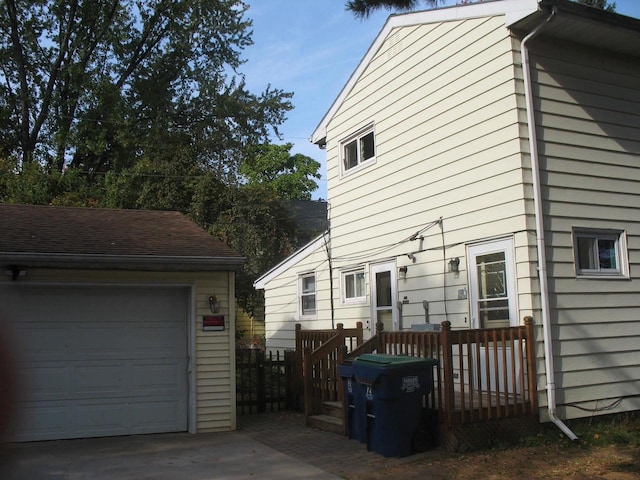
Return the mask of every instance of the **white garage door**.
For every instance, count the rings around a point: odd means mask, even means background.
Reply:
[[[19,355],[21,379],[23,383],[21,407],[16,437],[18,441],[57,439],[183,431],[187,431],[187,344],[188,290],[181,288],[30,286],[16,283],[0,288],[2,314],[9,322]]]

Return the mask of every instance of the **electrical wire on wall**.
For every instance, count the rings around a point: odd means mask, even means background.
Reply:
[[[366,250],[361,250],[360,254],[354,256],[332,257],[333,261],[346,262],[350,262],[364,260],[368,260],[374,257],[401,245],[418,239],[420,235],[434,226],[441,223],[442,219],[441,218],[427,224],[412,235],[392,244],[387,245]]]
[[[591,413],[597,413],[605,411],[613,410],[621,404],[623,400],[627,399],[636,398],[640,397],[640,394],[636,394],[630,395],[623,396],[613,400],[609,404],[599,407],[597,406],[600,401],[596,401],[596,408],[589,408],[583,407],[575,403],[570,403],[558,404],[558,406],[565,406],[575,408],[579,410]]]
[[[329,203],[327,203],[327,233],[325,239],[324,245],[327,257],[328,264],[329,278],[330,287],[329,289],[330,305],[331,321],[331,325],[332,329],[335,329],[335,313],[334,296],[333,292],[334,288],[333,281],[333,267],[330,244],[331,238],[331,207]]]
[[[441,216],[438,223],[440,227],[442,245],[443,263],[443,293],[444,309],[444,313],[445,321],[448,321],[447,298],[447,270],[446,249],[443,220]]]

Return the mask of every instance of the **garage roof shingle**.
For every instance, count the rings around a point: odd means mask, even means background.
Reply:
[[[0,204],[0,259],[5,263],[12,259],[23,263],[28,259],[51,263],[54,259],[77,262],[92,263],[108,261],[126,267],[134,263],[138,266],[146,260],[152,263],[161,261],[175,265],[187,262],[196,266],[200,260],[203,264],[241,264],[244,259],[235,251],[209,234],[181,213],[172,211],[128,210],[5,204]]]

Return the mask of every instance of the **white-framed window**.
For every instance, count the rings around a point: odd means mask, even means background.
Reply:
[[[316,277],[314,272],[301,274],[299,277],[299,298],[298,302],[299,308],[299,313],[301,318],[311,318],[316,316]]]
[[[361,166],[375,162],[375,154],[376,150],[375,141],[375,137],[373,125],[370,125],[344,140],[340,144],[341,151],[342,171],[343,174],[349,173]]]
[[[365,271],[363,266],[358,268],[346,270],[341,272],[342,302],[346,304],[351,303],[364,303],[366,300],[366,290]]]
[[[574,228],[573,233],[573,244],[576,273],[578,277],[611,277],[618,278],[627,276],[628,272],[626,237],[623,231],[584,229]]]

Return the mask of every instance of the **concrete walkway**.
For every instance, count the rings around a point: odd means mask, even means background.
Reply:
[[[0,467],[0,480],[148,480],[271,479],[294,479],[319,480],[339,478],[316,467],[282,453],[238,432],[210,434],[167,434],[29,443],[5,446]]]
[[[195,435],[184,433],[25,443],[5,445],[0,451],[0,480],[188,480],[293,479],[318,480],[359,477],[367,479],[368,474],[392,466],[408,463],[429,452],[402,458],[386,458],[374,452],[369,452],[364,444],[336,434],[305,427],[303,414],[296,412],[276,412],[239,417],[238,431]]]

